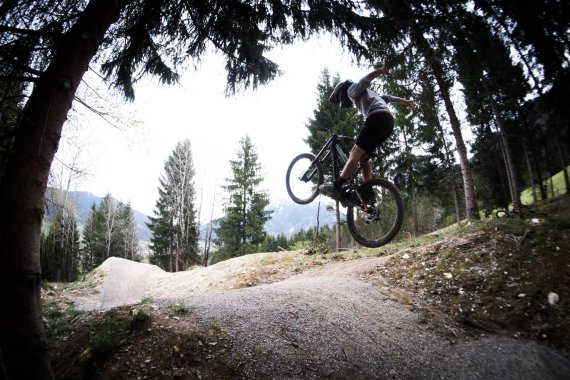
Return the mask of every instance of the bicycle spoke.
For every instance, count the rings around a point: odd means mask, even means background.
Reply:
[[[293,201],[300,204],[306,204],[315,199],[318,194],[318,186],[322,181],[322,169],[318,163],[313,164],[315,156],[308,153],[297,156],[291,163],[287,172],[286,179],[287,191]]]
[[[397,234],[401,225],[403,213],[403,206],[398,190],[389,182],[384,180],[376,179],[366,184],[362,185],[362,187],[370,186],[372,188],[363,188],[361,192],[368,195],[368,201],[369,205],[364,208],[360,207],[348,207],[347,220],[350,232],[357,241],[362,244],[369,247],[377,247],[387,243]]]

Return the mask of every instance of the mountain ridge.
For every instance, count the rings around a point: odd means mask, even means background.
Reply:
[[[275,236],[282,234],[289,237],[302,230],[316,226],[318,224],[321,226],[334,224],[335,220],[335,214],[326,203],[317,201],[307,205],[300,205],[285,199],[279,199],[270,203],[265,210],[273,210],[272,218],[266,222],[265,229],[268,234]],[[98,208],[103,197],[98,196],[88,191],[67,191],[68,199],[74,204],[78,223],[83,226],[89,214],[90,208],[94,205]],[[152,232],[149,229],[146,224],[149,220],[149,216],[135,208],[131,207],[137,224],[137,230],[140,240],[149,242],[152,236]],[[205,235],[208,223],[203,223],[200,227],[201,240]],[[117,198],[111,197],[116,201],[118,202]]]

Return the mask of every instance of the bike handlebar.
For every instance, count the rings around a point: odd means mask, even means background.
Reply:
[[[316,129],[326,132],[330,137],[334,136],[337,138],[341,139],[345,139],[354,140],[354,137],[341,135],[338,135],[332,132],[331,128],[323,127],[324,126],[320,126]]]
[[[332,132],[331,128],[326,127],[322,126],[318,126],[317,129],[326,132],[330,137],[334,136],[338,139],[353,140],[355,140],[355,138],[350,136],[338,135]],[[374,153],[367,154],[369,158],[378,158],[380,157],[378,153],[374,152]]]

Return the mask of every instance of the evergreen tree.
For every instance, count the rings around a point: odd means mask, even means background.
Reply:
[[[79,270],[80,235],[75,218],[75,214],[64,208],[58,208],[57,213],[51,222],[49,226],[47,234],[43,237],[41,251],[42,274],[43,278],[49,281],[62,282],[71,282],[76,280]]]
[[[80,236],[77,225],[75,213],[75,209],[67,198],[67,192],[61,190],[57,188],[49,188],[46,194],[46,215],[44,228],[45,232],[42,237],[41,254],[42,276],[50,281],[60,281],[69,282],[75,280],[79,270]]]
[[[517,52],[518,57],[526,66],[527,75],[531,76],[531,82],[535,83],[535,88],[541,92],[543,87],[566,75],[569,61],[570,41],[568,30],[570,22],[570,4],[564,1],[550,0],[529,3],[525,2],[504,0],[475,0],[473,3],[478,11],[482,11],[495,30]],[[537,63],[542,66],[543,75],[537,77]]]
[[[134,261],[140,261],[140,252],[138,239],[137,224],[132,207],[131,207],[130,203],[119,203],[119,226],[117,248],[118,250],[122,250],[123,253],[121,257]]]
[[[83,245],[81,257],[82,259],[82,267],[83,271],[88,272],[97,267],[103,260],[103,247],[101,243],[102,239],[96,234],[101,230],[99,214],[97,212],[96,204],[93,204],[89,211],[83,231]]]
[[[173,258],[173,240],[175,235],[174,224],[172,213],[170,199],[165,189],[166,185],[162,176],[159,180],[159,186],[158,190],[159,196],[156,202],[154,211],[155,217],[149,217],[148,227],[152,233],[150,248],[152,253],[149,258],[151,263],[160,267],[168,271],[173,271],[172,256]]]
[[[153,233],[151,248],[153,252],[150,261],[166,270],[173,271],[183,270],[192,265],[200,263],[197,246],[198,240],[198,227],[196,219],[194,177],[195,173],[190,140],[178,143],[164,165],[164,172],[160,179],[159,198],[156,203],[155,215],[147,225]]]
[[[280,234],[276,236],[271,235],[267,235],[261,245],[260,244],[259,252],[277,252],[287,250],[289,245],[287,237],[283,234]]]
[[[240,147],[237,153],[237,160],[230,160],[231,177],[226,179],[226,184],[223,188],[226,194],[226,199],[224,205],[225,216],[219,220],[219,226],[215,229],[218,237],[219,252],[215,258],[216,261],[251,253],[258,251],[260,243],[264,242],[265,236],[264,226],[271,216],[272,211],[264,211],[269,202],[269,197],[267,193],[259,188],[262,181],[261,168],[255,148],[249,136],[240,139]]]
[[[371,50],[371,55],[378,63],[387,58],[404,59],[405,70],[401,72],[404,76],[393,75],[408,86],[418,83],[412,73],[428,72],[430,77],[434,79],[438,89],[437,93],[443,104],[445,113],[455,139],[455,145],[460,164],[463,182],[466,216],[470,218],[478,218],[478,208],[467,151],[462,132],[462,127],[457,108],[452,99],[451,95],[455,79],[450,57],[445,38],[441,33],[447,26],[449,19],[454,17],[454,7],[461,6],[461,2],[446,3],[442,1],[436,1],[431,7],[425,7],[422,1],[413,1],[404,3],[394,0],[369,2],[373,10],[373,17],[377,19],[378,24],[383,27],[384,38],[380,39],[371,34],[367,39]],[[391,62],[390,67],[399,66],[401,62]],[[387,19],[391,22],[390,30],[387,30]],[[419,21],[410,23],[410,19]],[[433,82],[429,85],[434,86]]]
[[[455,59],[460,80],[464,88],[464,94],[467,107],[467,116],[472,125],[493,126],[499,138],[498,142],[501,152],[501,157],[504,165],[510,197],[514,209],[520,210],[519,187],[519,172],[513,156],[517,143],[515,139],[522,134],[517,126],[517,134],[510,133],[508,126],[510,122],[520,117],[519,111],[528,92],[528,86],[525,82],[522,69],[519,65],[513,64],[510,55],[509,49],[500,38],[494,35],[488,24],[479,18],[467,12],[463,12],[460,22],[454,23],[451,29],[452,35],[450,40],[455,48]]]
[[[101,262],[112,256],[116,256],[119,236],[121,226],[119,216],[119,206],[117,202],[116,203],[112,197],[108,192],[103,198],[97,210],[100,222],[98,234],[103,247],[103,256]],[[122,257],[121,255],[117,255],[118,257]]]
[[[110,257],[118,257],[133,260],[140,260],[139,256],[138,239],[136,231],[136,221],[132,209],[129,204],[116,201],[110,194],[106,194],[101,201],[98,207],[94,204],[90,210],[83,233],[83,270],[88,271],[93,269],[101,264]]]

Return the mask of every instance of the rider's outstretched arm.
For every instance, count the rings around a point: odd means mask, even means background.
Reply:
[[[388,71],[383,67],[375,69],[374,71],[370,72],[367,76],[368,81],[372,82],[371,81],[381,76],[382,75],[390,75]]]
[[[397,98],[396,103],[405,105],[410,108],[414,108],[415,104],[414,100],[412,99]]]
[[[371,81],[377,78],[382,75],[391,75],[388,68],[387,61],[388,60],[385,60],[383,66],[376,69],[371,72],[367,75],[367,80]],[[394,102],[408,106],[409,108],[413,108],[415,106],[415,102],[411,99],[406,99],[397,97],[393,97],[395,98]]]
[[[383,66],[375,69],[367,75],[367,80],[371,81],[377,78],[382,75],[390,75],[387,64],[387,60],[385,60]]]

